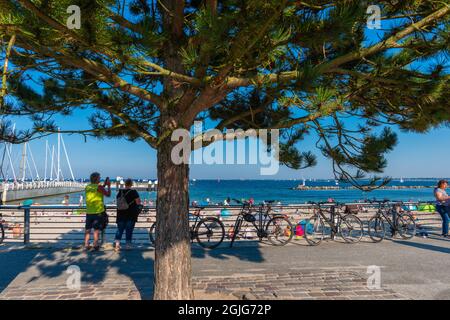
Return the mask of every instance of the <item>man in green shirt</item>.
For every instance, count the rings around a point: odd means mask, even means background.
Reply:
[[[100,173],[95,172],[90,175],[90,184],[85,187],[86,211],[85,236],[84,244],[86,249],[90,248],[89,242],[91,230],[94,229],[94,241],[93,245],[95,250],[99,249],[98,241],[100,233],[105,228],[105,213],[104,196],[111,197],[110,181],[107,177],[103,185],[100,185]]]

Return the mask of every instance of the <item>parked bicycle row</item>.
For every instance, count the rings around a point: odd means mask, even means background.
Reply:
[[[236,240],[265,240],[277,246],[285,242],[287,237],[292,235],[291,240],[301,240],[301,243],[315,243],[324,239],[338,237],[351,243],[355,242],[361,233],[358,221],[353,216],[361,220],[363,224],[362,234],[368,238],[372,234],[372,240],[376,241],[385,236],[391,236],[395,226],[394,214],[398,212],[410,214],[417,226],[419,235],[425,230],[421,226],[437,228],[439,221],[433,205],[425,203],[417,204],[395,204],[397,212],[393,211],[394,203],[380,202],[353,204],[325,203],[313,203],[297,205],[280,205],[275,201],[267,201],[261,204],[255,204],[251,201],[231,201],[231,206],[201,206],[191,207],[189,216],[191,239],[199,243],[210,242],[204,247],[213,247],[215,243],[228,241],[227,245],[233,245]],[[31,242],[69,242],[74,244],[82,240],[81,228],[85,223],[84,209],[78,206],[31,206],[30,211]],[[24,208],[10,206],[8,210],[4,206],[0,212],[5,215],[0,221],[0,242],[5,234],[9,242],[23,241],[24,223]],[[156,213],[154,207],[146,207],[138,216],[133,234],[128,236],[136,243],[144,245],[149,242],[154,243],[156,227]],[[113,241],[118,231],[113,222],[104,230],[107,241]],[[108,206],[107,213],[111,221],[117,220],[116,207]],[[384,214],[375,219],[371,219],[378,211]],[[276,236],[275,231],[279,232],[284,231],[284,236]],[[395,232],[400,236],[401,229]]]
[[[234,223],[227,229],[222,220],[231,214],[216,216],[208,215],[205,207],[197,207],[191,214],[191,223],[190,230],[191,240],[199,243],[202,247],[212,249],[217,247],[226,239],[230,240],[229,244],[231,248],[236,240],[242,238],[249,238],[248,234],[260,241],[267,240],[273,245],[278,246],[286,245],[295,237],[302,237],[311,245],[317,245],[327,238],[341,237],[347,243],[359,243],[366,233],[375,242],[380,242],[388,235],[393,236],[397,234],[404,239],[411,239],[416,234],[416,224],[413,216],[402,202],[393,203],[386,200],[370,202],[376,206],[376,213],[369,219],[366,229],[358,216],[354,207],[345,204],[322,202],[313,202],[309,203],[312,213],[308,212],[302,213],[298,208],[295,215],[305,215],[309,217],[297,222],[292,221],[289,214],[285,213],[276,206],[272,200],[256,205],[249,201],[234,200],[235,203],[240,204],[241,208],[235,218]],[[153,244],[156,239],[155,233],[157,221],[150,227],[150,240]]]

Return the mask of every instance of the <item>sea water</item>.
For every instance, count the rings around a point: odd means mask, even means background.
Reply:
[[[404,181],[403,183],[399,181],[391,181],[389,185],[398,186],[426,186],[430,188],[393,189],[381,189],[368,192],[364,192],[358,189],[345,189],[350,184],[338,183],[343,189],[337,190],[293,190],[293,188],[304,182],[300,180],[203,180],[190,181],[190,201],[196,201],[199,203],[205,203],[209,198],[210,204],[215,204],[223,202],[226,198],[237,199],[246,199],[253,198],[257,204],[265,200],[274,200],[279,201],[284,204],[298,204],[310,201],[326,201],[331,198],[339,202],[349,202],[358,201],[366,199],[383,199],[407,201],[430,201],[434,199],[433,194],[433,186],[437,184],[437,179],[429,179],[425,180]],[[61,204],[65,195],[54,196],[34,199],[34,203],[45,204]],[[318,180],[316,181],[305,181],[306,186],[325,186],[336,187],[335,180]],[[139,191],[141,199],[154,202],[156,198],[156,192]],[[84,192],[76,193],[70,195],[70,204],[78,204],[80,200],[80,196],[84,196]],[[115,199],[115,189],[113,189],[113,195],[109,198],[105,198],[105,203],[113,203]]]

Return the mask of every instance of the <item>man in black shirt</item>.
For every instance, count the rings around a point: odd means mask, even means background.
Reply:
[[[141,204],[141,200],[137,191],[132,188],[133,182],[130,178],[125,181],[125,189],[120,189],[117,194],[117,230],[115,238],[115,249],[116,251],[120,250],[120,244],[122,237],[124,230],[126,234],[126,248],[131,249],[133,231],[139,214]]]

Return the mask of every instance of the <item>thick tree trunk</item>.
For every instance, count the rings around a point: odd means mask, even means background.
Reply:
[[[175,142],[171,142],[169,137],[162,142],[157,151],[157,156],[158,162],[157,166],[158,174],[156,243],[155,262],[155,284],[154,299],[162,300],[193,299],[193,294],[191,283],[191,251],[188,216],[189,204],[188,184],[189,180],[189,168],[188,164],[176,165],[171,161],[171,152]],[[173,123],[167,126],[163,125],[172,122],[162,118],[162,127],[172,127]]]

